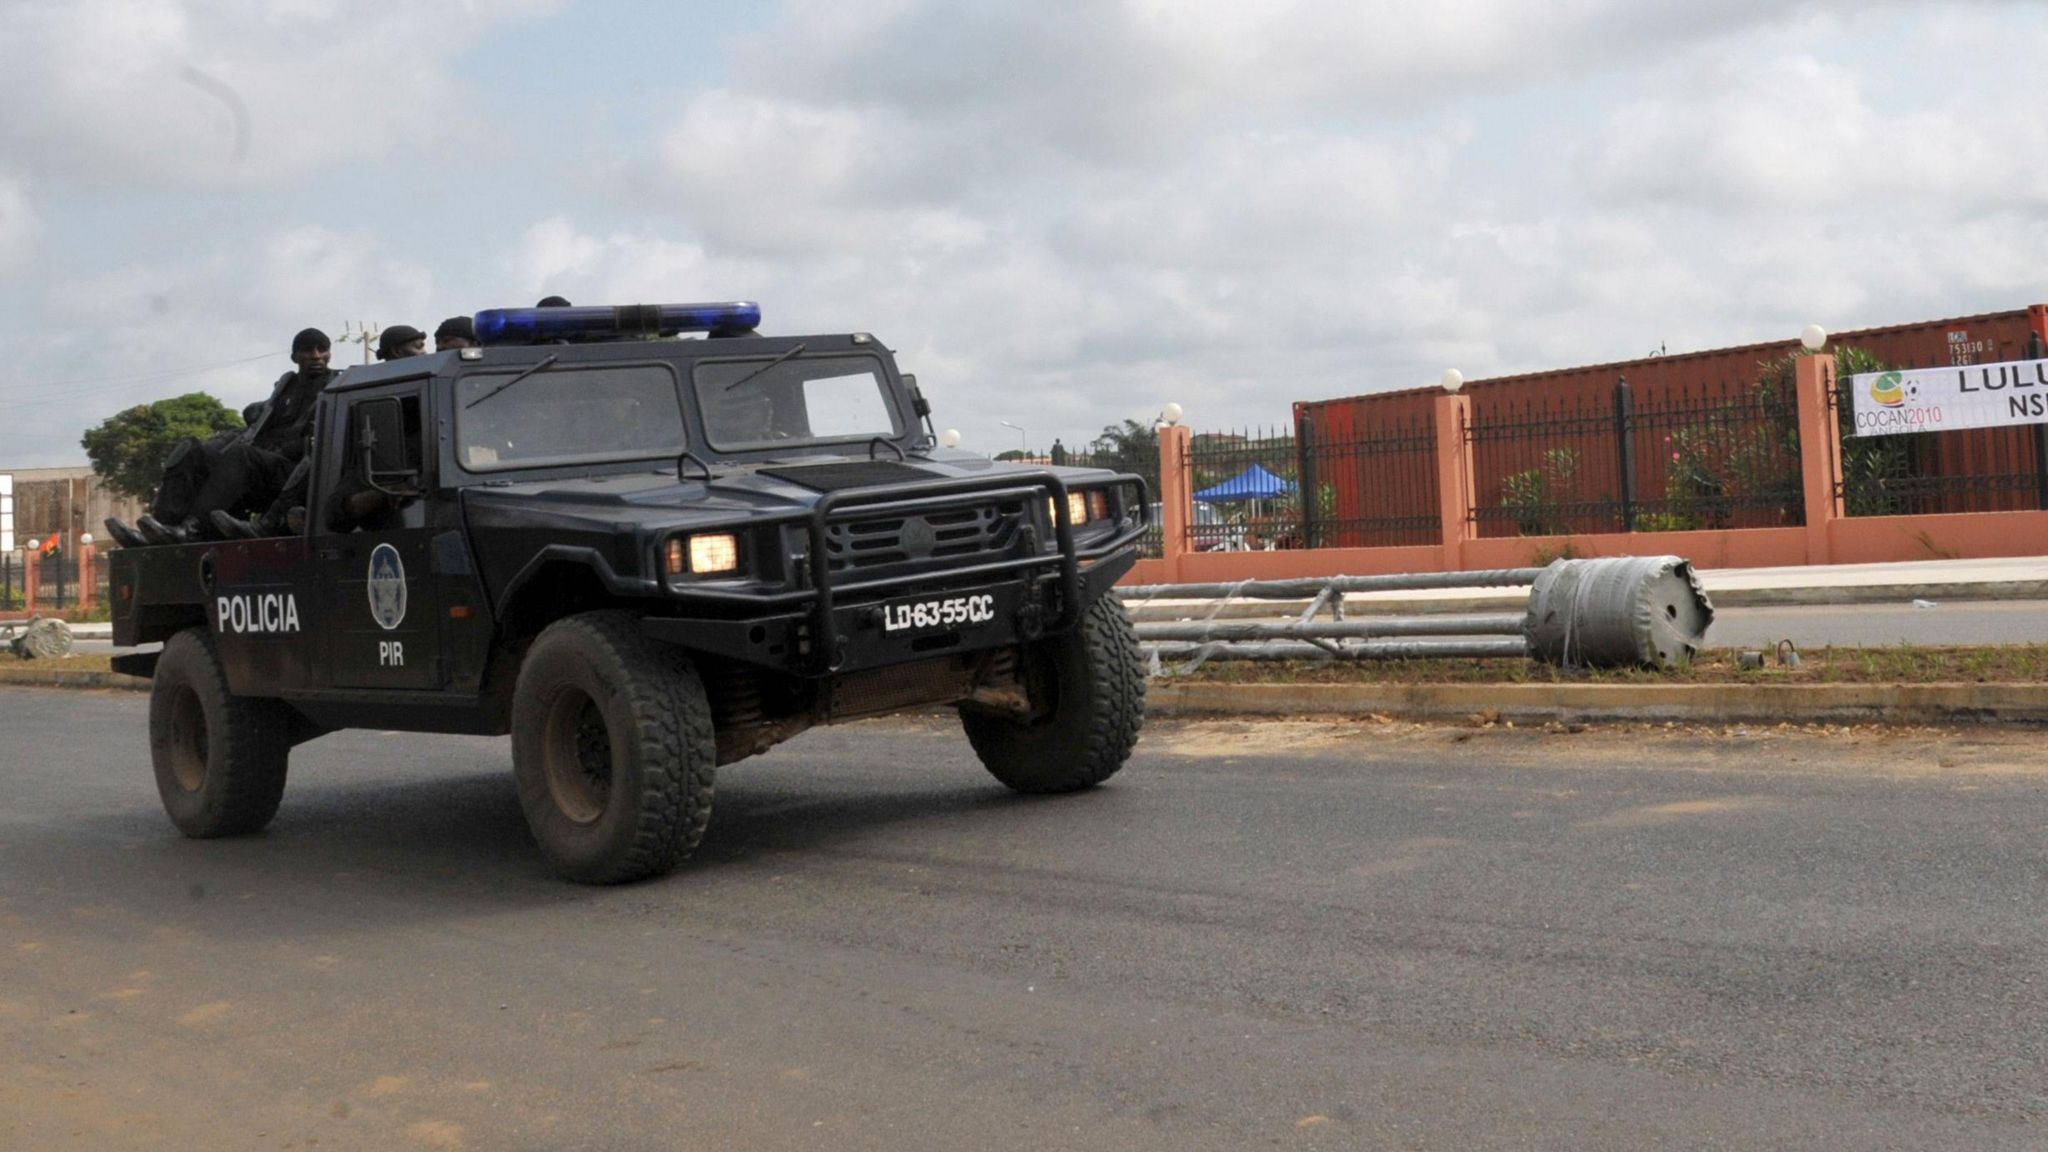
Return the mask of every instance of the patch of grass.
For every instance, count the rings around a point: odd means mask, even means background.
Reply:
[[[2048,644],[1977,647],[1940,647],[1826,648],[1802,654],[1800,668],[1785,668],[1769,660],[1763,669],[1740,669],[1733,649],[1707,649],[1687,668],[1672,672],[1639,669],[1595,670],[1570,673],[1536,661],[1500,659],[1443,659],[1349,663],[1212,661],[1184,679],[1200,682],[1241,683],[1299,682],[1304,683],[1702,683],[1804,684],[1809,683],[2048,683]]]
[[[111,655],[106,653],[79,653],[57,660],[25,660],[15,657],[4,645],[0,645],[0,679],[4,679],[8,673],[17,670],[32,672],[54,670],[85,672],[110,672]]]

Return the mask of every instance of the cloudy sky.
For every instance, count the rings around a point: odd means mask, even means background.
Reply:
[[[2047,302],[2048,106],[2033,83],[2048,55],[2048,4],[1528,0],[1137,0],[1032,4],[969,0],[787,0],[783,4],[314,0],[0,0],[0,468],[82,463],[81,429],[132,403],[203,388],[235,406],[264,396],[298,327],[412,323],[563,293],[581,304],[757,298],[771,333],[870,330],[889,342],[969,448],[1042,446],[1182,402],[1195,428],[1286,421],[1291,401],[1414,386],[1455,365],[1472,377],[1789,336],[1810,320],[1843,329]]]

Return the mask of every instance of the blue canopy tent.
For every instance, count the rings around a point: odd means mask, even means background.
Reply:
[[[1240,474],[1209,488],[1193,493],[1194,500],[1214,503],[1268,499],[1295,492],[1295,485],[1273,474],[1255,462]]]

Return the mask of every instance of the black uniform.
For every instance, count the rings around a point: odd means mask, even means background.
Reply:
[[[171,525],[221,509],[237,515],[269,505],[278,496],[297,463],[305,455],[312,416],[319,393],[339,375],[331,369],[293,371],[281,376],[256,423],[239,431],[217,434],[205,441],[189,440],[180,443],[169,457],[151,514],[158,520]]]

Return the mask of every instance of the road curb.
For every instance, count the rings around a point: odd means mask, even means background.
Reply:
[[[53,666],[40,668],[33,663],[0,668],[0,687],[46,687],[148,691],[152,683],[150,679],[111,672],[76,670]]]
[[[1706,589],[1711,602],[1718,608],[1819,605],[1902,604],[1918,599],[1939,602],[2048,599],[2048,581],[1994,581],[1941,584],[1884,584],[1820,587]],[[1529,592],[1501,592],[1486,590],[1473,595],[1403,598],[1372,594],[1346,597],[1346,613],[1365,615],[1414,615],[1527,610]],[[1311,602],[1307,601],[1232,601],[1214,615],[1218,620],[1299,616]],[[1164,603],[1126,602],[1133,621],[1157,621],[1209,615],[1207,602],[1180,601]]]
[[[1382,715],[1411,719],[1460,719],[1485,713],[1517,721],[1673,720],[1746,723],[1836,721],[2048,723],[2048,684],[1806,684],[1765,686],[1745,684],[1324,684],[1154,683],[1148,691],[1148,712],[1164,715]]]

